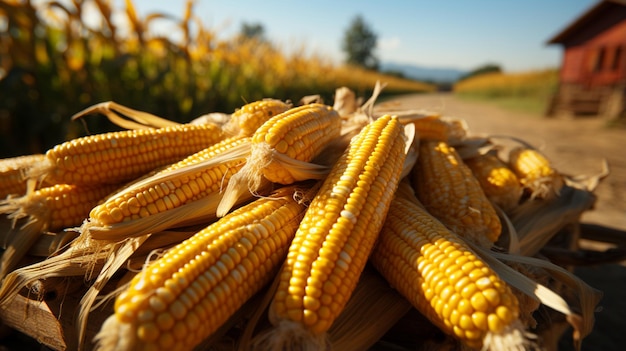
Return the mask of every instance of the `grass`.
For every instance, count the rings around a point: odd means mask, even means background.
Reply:
[[[545,70],[537,70],[518,73],[491,73],[475,76],[456,83],[453,90],[455,94],[461,98],[491,103],[506,109],[532,114],[543,115],[553,94],[557,90],[558,78],[558,72],[555,68]]]
[[[544,114],[548,106],[548,100],[542,98],[518,96],[498,97],[493,97],[477,95],[463,94],[457,94],[461,99],[489,103],[510,111],[516,111],[539,116]]]

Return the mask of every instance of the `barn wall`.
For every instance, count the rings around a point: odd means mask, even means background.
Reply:
[[[564,54],[562,65],[560,73],[560,81],[565,84],[574,83],[580,83],[583,79],[584,70],[582,68],[585,62],[585,50],[588,49],[584,46],[575,46],[567,49]]]
[[[556,37],[550,42],[563,45],[563,57],[561,66],[559,90],[550,102],[547,112],[547,116],[555,116],[560,114],[573,115],[593,115],[609,117],[615,117],[626,113],[626,6],[604,1]]]
[[[600,34],[588,42],[586,46],[588,54],[589,64],[587,73],[590,86],[607,85],[613,85],[625,80],[626,72],[626,13],[625,20],[615,26],[609,30]],[[599,54],[603,51],[603,55]],[[602,62],[598,62],[601,58]]]
[[[560,76],[562,84],[579,84],[589,87],[620,84],[626,81],[626,7],[618,6],[605,13],[594,21],[587,23],[585,27],[580,29],[576,35],[571,37],[563,43],[564,53]]]

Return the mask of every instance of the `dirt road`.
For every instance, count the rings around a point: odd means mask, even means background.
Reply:
[[[440,112],[444,115],[462,118],[466,120],[472,133],[482,135],[507,135],[520,138],[541,149],[560,172],[571,175],[587,175],[600,173],[602,162],[606,158],[610,167],[610,174],[598,186],[594,192],[598,197],[594,209],[585,213],[581,219],[582,222],[602,225],[626,231],[626,130],[606,128],[607,121],[595,118],[559,119],[549,119],[542,116],[511,112],[488,104],[461,100],[450,94],[429,94],[427,95],[410,95],[379,104],[378,108],[403,109],[423,109]],[[626,294],[626,262],[576,268],[575,273],[593,287],[602,291],[604,295],[597,312],[594,330],[583,342],[582,350],[621,351],[626,343]],[[574,350],[566,333],[559,345],[559,350]]]

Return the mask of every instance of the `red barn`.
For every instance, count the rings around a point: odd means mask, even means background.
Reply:
[[[576,19],[563,30],[549,40],[547,44],[557,44],[563,47],[563,55],[560,73],[560,80],[559,89],[548,111],[548,115],[554,115],[558,113],[600,115],[614,117],[624,113],[626,92],[626,0],[604,0],[599,2]]]

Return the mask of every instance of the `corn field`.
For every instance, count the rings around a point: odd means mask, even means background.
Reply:
[[[346,86],[362,95],[369,95],[377,80],[388,83],[384,93],[417,92],[432,91],[434,87],[423,83],[391,77],[353,67],[336,66],[321,56],[307,52],[305,45],[288,56],[270,42],[236,36],[228,39],[218,39],[218,33],[204,25],[193,10],[193,1],[186,1],[181,19],[157,12],[141,17],[131,0],[126,0],[124,9],[115,9],[111,0],[73,0],[67,3],[53,1],[7,0],[0,3],[0,157],[6,157],[41,152],[56,144],[85,134],[111,131],[117,128],[102,118],[89,118],[86,126],[70,121],[70,116],[88,106],[105,101],[112,101],[181,122],[213,111],[231,113],[246,102],[268,97],[295,101],[314,92],[330,99],[338,86]],[[150,33],[156,21],[170,21],[175,24],[182,39],[178,41]],[[99,25],[87,24],[84,19],[87,6],[95,8],[100,17]],[[128,33],[115,22],[113,17],[119,11],[128,22]]]

